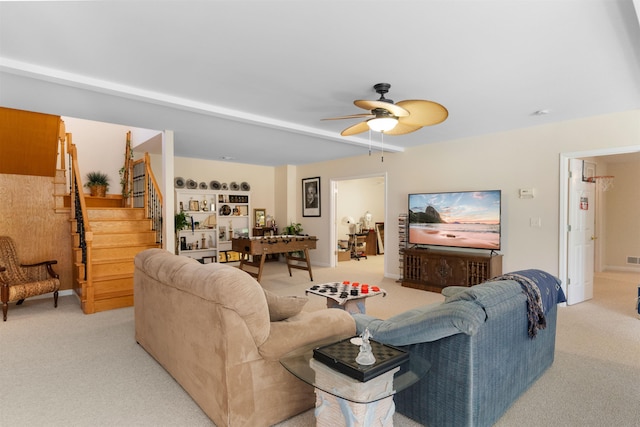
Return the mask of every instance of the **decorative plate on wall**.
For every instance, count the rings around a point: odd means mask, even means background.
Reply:
[[[230,189],[234,191],[238,191],[240,187],[239,186],[236,182],[231,182],[230,187]]]
[[[205,182],[200,182],[199,185],[199,189],[203,190],[207,190],[208,188],[208,184]]]
[[[247,182],[243,182],[240,184],[241,190],[245,191],[249,191],[250,190],[250,186]]]
[[[189,179],[186,184],[188,189],[197,189],[198,187],[198,183],[195,181],[191,179]]]
[[[175,189],[176,188],[184,188],[185,186],[185,182],[184,178],[180,177],[176,177],[174,180]]]
[[[228,185],[227,183],[223,183],[222,186],[222,190],[228,190]]]
[[[221,185],[220,182],[214,180],[210,182],[210,188],[214,190],[219,190],[221,189]]]

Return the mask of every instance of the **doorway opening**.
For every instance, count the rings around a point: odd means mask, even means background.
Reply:
[[[601,160],[606,163],[605,156],[609,157],[613,156],[625,159],[630,158],[633,162],[640,154],[640,146],[631,146],[627,147],[622,147],[567,153],[561,153],[560,158],[560,204],[559,209],[560,213],[559,230],[559,277],[562,281],[562,286],[565,294],[571,293],[567,288],[570,279],[574,278],[570,270],[574,270],[581,268],[571,264],[579,255],[576,251],[581,250],[572,245],[569,236],[571,192],[573,188],[570,184],[570,164],[572,160],[581,159]],[[591,264],[591,274],[601,271],[603,263],[601,255],[605,239],[599,237],[603,232],[598,223],[593,234],[595,259]],[[596,216],[604,208],[596,196],[594,199]],[[598,192],[602,189],[593,188]]]
[[[335,178],[330,180],[330,237],[332,244],[328,246],[330,251],[329,258],[331,267],[337,267],[339,259],[345,259],[344,246],[350,235],[357,231],[375,230],[376,223],[386,223],[387,184],[386,173],[374,174]],[[377,256],[385,256],[377,251],[377,243],[371,243],[368,253]],[[383,267],[382,275],[386,270],[386,258]],[[377,241],[377,235],[373,241]],[[378,261],[375,265],[381,265]],[[381,245],[385,244],[383,239]]]

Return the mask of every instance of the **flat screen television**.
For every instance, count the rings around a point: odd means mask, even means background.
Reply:
[[[408,194],[408,222],[409,228],[408,243],[414,245],[427,245],[479,249],[499,250],[501,243],[501,190],[491,190],[487,191],[470,191]]]

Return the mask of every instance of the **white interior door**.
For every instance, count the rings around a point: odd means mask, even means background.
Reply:
[[[576,304],[593,298],[594,254],[595,226],[595,184],[582,181],[582,160],[576,159],[570,159],[570,176],[568,204],[568,233],[567,276],[568,280],[567,287],[567,305]]]

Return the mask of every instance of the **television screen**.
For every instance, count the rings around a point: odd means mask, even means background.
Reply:
[[[409,210],[409,232],[408,243],[416,245],[429,245],[481,249],[500,250],[501,231],[501,190],[491,190],[489,191],[473,191],[409,194],[408,198]]]

